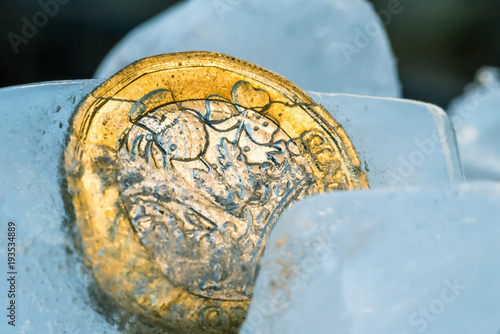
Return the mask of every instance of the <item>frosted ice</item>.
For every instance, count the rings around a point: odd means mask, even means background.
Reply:
[[[92,308],[87,289],[88,283],[73,252],[74,248],[63,227],[66,218],[61,194],[59,168],[62,156],[64,139],[68,132],[68,120],[79,100],[100,81],[46,83],[0,89],[0,210],[0,219],[2,226],[2,237],[0,241],[0,257],[6,260],[6,227],[9,220],[17,225],[17,261],[16,327],[7,325],[3,311],[0,326],[0,333],[118,333],[116,329],[110,325]],[[6,279],[1,277],[2,305],[6,305],[7,296],[2,293],[8,291]]]
[[[450,116],[456,130],[460,154],[466,178],[472,180],[493,180],[500,181],[500,69],[485,67],[478,72],[475,83],[468,86],[463,96],[453,101],[449,108]]]
[[[464,181],[454,133],[451,123],[444,111],[438,107],[430,104],[408,100],[388,98],[379,98],[339,94],[326,94],[307,92],[315,102],[323,106],[342,125],[352,142],[364,167],[371,188],[391,186],[395,187],[413,185],[444,185]]]
[[[184,51],[215,51],[249,61],[282,75],[304,89],[326,92],[349,93],[365,95],[400,97],[400,89],[395,61],[385,30],[374,10],[365,0],[276,0],[272,1],[264,0],[192,0],[181,3],[139,26],[123,39],[108,55],[100,65],[95,77],[106,78],[136,60],[157,54]]]
[[[64,226],[67,219],[62,198],[60,164],[71,115],[78,102],[102,81],[97,79],[80,81],[44,83],[0,89],[0,206],[0,220],[6,222],[10,220],[17,224],[19,294],[18,305],[19,322],[16,331],[20,328],[27,333],[98,332],[114,333],[119,331],[95,311],[88,290],[88,280],[74,254],[67,253],[75,250]],[[318,103],[323,104],[344,127],[355,146],[366,170],[372,188],[390,185],[425,184],[439,183],[448,185],[460,179],[459,166],[453,142],[453,138],[446,116],[436,107],[404,100],[373,98],[336,94],[322,94],[309,92]],[[397,162],[400,156],[410,161],[411,153],[419,147],[414,141],[433,137],[433,133],[441,134],[434,143],[433,151],[425,157],[425,161],[399,183],[394,183],[385,176],[389,171],[398,172]],[[5,240],[1,239],[0,253],[5,256]],[[4,291],[6,281],[2,280],[0,288]],[[1,322],[1,332],[4,333],[5,322]]]
[[[242,333],[350,333],[363,334],[382,333],[409,334],[418,333],[441,334],[500,333],[500,260],[498,256],[500,249],[500,184],[480,184],[439,188],[404,190],[379,190],[329,193],[304,200],[296,204],[280,218],[270,235],[249,313]]]

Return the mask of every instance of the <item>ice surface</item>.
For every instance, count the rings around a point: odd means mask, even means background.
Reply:
[[[468,86],[463,96],[453,101],[449,108],[450,116],[456,130],[460,154],[466,178],[470,180],[493,180],[500,181],[500,69],[485,67],[478,72],[475,83]]]
[[[317,91],[393,97],[400,97],[400,88],[395,61],[384,27],[371,6],[364,0],[276,0],[272,1],[264,0],[191,0],[179,4],[136,28],[113,49],[101,64],[96,74],[97,78],[106,78],[136,60],[157,54],[184,51],[215,51],[249,61],[282,75],[304,89]]]
[[[439,188],[404,190],[379,190],[329,193],[304,200],[294,205],[280,218],[270,235],[249,313],[242,333],[350,333],[363,334],[382,333],[407,334],[420,333],[459,334],[482,333],[496,334],[500,332],[500,260],[498,256],[500,249],[500,183]]]
[[[101,332],[114,333],[119,331],[107,323],[101,315],[94,310],[88,290],[88,278],[82,271],[78,257],[70,253],[74,251],[72,240],[63,226],[66,219],[60,187],[60,164],[71,115],[78,102],[102,81],[97,79],[80,81],[44,83],[0,89],[0,211],[4,235],[6,235],[6,222],[13,221],[17,226],[18,264],[18,321],[16,329],[28,333]],[[459,167],[448,122],[443,113],[435,107],[404,100],[372,98],[345,95],[309,93],[318,103],[323,104],[344,127],[355,146],[366,170],[372,188],[391,185],[426,184],[437,183],[448,184],[460,179]],[[433,151],[425,156],[425,162],[396,184],[386,177],[388,171],[399,171],[397,163],[400,156],[410,161],[411,154],[418,146],[415,141],[433,137],[434,132],[445,135],[435,142]],[[0,239],[0,252],[5,259],[6,253],[6,239]],[[1,280],[1,290],[6,291],[6,280]],[[0,332],[4,333],[6,322],[1,322]]]
[[[341,94],[325,94],[308,92],[315,102],[323,106],[342,125],[352,142],[364,167],[371,188],[393,186],[450,184],[463,181],[463,177],[454,132],[450,121],[442,109],[433,105],[409,100],[367,97]]]
[[[118,333],[116,329],[110,325],[92,308],[87,289],[88,283],[74,254],[74,248],[63,228],[65,214],[61,192],[59,167],[63,151],[64,139],[68,132],[69,118],[79,100],[93,88],[101,80],[69,82],[46,83],[0,89],[0,214],[1,228],[0,251],[4,274],[7,255],[7,221],[16,223],[17,266],[16,327],[7,325],[4,307],[0,324],[0,333]],[[6,279],[1,276],[2,306],[8,303]]]

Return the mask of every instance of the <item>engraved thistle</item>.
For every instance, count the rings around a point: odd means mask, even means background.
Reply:
[[[260,114],[257,107],[237,105],[239,82],[233,89],[233,102],[217,96],[210,96],[205,99],[170,103],[149,111],[136,121],[126,136],[118,153],[119,163],[118,182],[123,203],[135,232],[144,246],[156,260],[166,277],[175,285],[184,286],[193,294],[221,300],[247,300],[252,296],[254,279],[258,271],[258,262],[262,254],[270,229],[283,210],[291,203],[307,194],[317,192],[313,174],[298,146],[273,120]],[[162,91],[147,95],[145,99],[158,99]]]

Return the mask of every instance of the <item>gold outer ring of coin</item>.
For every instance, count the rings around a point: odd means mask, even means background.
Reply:
[[[269,231],[279,215],[271,216],[269,209],[279,213],[295,200],[307,195],[328,191],[368,188],[368,183],[355,150],[344,130],[329,114],[296,86],[280,76],[250,63],[218,53],[200,52],[184,52],[145,58],[126,67],[97,88],[79,104],[74,115],[71,134],[65,156],[65,167],[76,218],[76,225],[81,237],[84,256],[98,284],[118,305],[165,330],[182,333],[236,333],[245,318],[258,265],[254,263],[249,278],[240,279],[241,271],[224,271],[225,266],[236,267],[233,259],[222,242],[229,240],[235,250],[242,239],[257,259],[262,254]],[[182,228],[176,223],[171,226],[182,238],[177,242],[170,235],[162,236],[158,230],[170,231],[158,213],[163,205],[170,211],[169,221],[183,221]],[[242,212],[252,217],[252,234],[241,230]],[[272,173],[288,180],[288,187],[273,179],[262,183],[262,176]],[[196,263],[196,254],[214,257],[219,248],[225,253],[215,261],[213,273],[211,258],[202,258]],[[213,243],[203,247],[203,252],[179,254],[208,240]],[[175,176],[159,188],[154,182],[168,173]],[[196,216],[192,227],[191,217],[182,218],[182,208]],[[296,196],[283,202],[283,189]],[[298,186],[308,174],[312,184]],[[239,161],[229,155],[231,150],[240,152]],[[263,212],[267,213],[266,220],[254,218]],[[222,188],[220,197],[214,193],[216,187]],[[204,274],[196,279],[198,267]],[[251,187],[273,191],[252,191]],[[227,204],[229,194],[235,203]],[[233,246],[230,235],[238,239]],[[180,251],[168,247],[175,243]],[[234,234],[226,233],[229,225]],[[240,261],[247,261],[242,252]],[[165,190],[160,197],[158,188]]]

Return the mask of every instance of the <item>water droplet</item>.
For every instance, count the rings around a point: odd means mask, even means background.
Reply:
[[[258,131],[259,129],[256,125],[253,129],[254,131]]]
[[[172,151],[176,150],[177,146],[178,145],[172,144],[170,146],[170,150]]]
[[[260,119],[261,117],[262,116],[257,114],[256,117],[256,119]]]
[[[243,146],[243,151],[245,152],[249,152],[250,150],[249,146],[245,146],[244,148]]]
[[[269,125],[269,123],[267,122],[263,122],[262,126],[263,125],[265,127]]]

